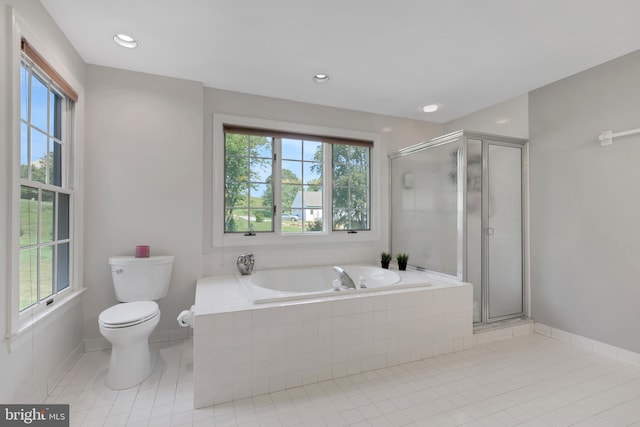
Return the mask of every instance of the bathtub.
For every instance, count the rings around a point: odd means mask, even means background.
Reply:
[[[421,282],[403,281],[397,272],[372,266],[362,265],[346,265],[340,266],[352,279],[357,289],[348,289],[337,287],[338,276],[331,266],[325,266],[269,270],[259,270],[248,276],[238,275],[239,280],[249,299],[256,304],[319,298],[333,296],[343,296],[339,292],[353,294],[399,289],[431,286],[431,282]]]
[[[439,275],[414,270],[406,271],[384,270],[372,266],[342,265],[357,286],[363,284],[367,288],[333,291],[333,282],[338,276],[330,266],[255,271],[250,276],[228,275],[203,277],[197,281],[194,320],[194,404],[197,408],[334,379],[471,348],[473,344],[472,315],[473,285]]]

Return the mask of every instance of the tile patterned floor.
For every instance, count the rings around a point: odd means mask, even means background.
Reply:
[[[480,345],[469,350],[425,360],[197,410],[192,410],[192,342],[188,340],[152,345],[160,357],[160,368],[141,385],[124,391],[111,391],[103,385],[109,355],[108,351],[85,353],[46,400],[50,403],[71,403],[71,426],[177,426],[254,427],[427,426],[578,426],[583,427],[640,426],[640,367],[588,353],[571,345],[534,334]]]

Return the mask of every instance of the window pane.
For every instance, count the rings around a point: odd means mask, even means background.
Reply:
[[[48,182],[53,185],[58,186],[62,186],[62,145],[50,138],[49,153],[49,173]]]
[[[363,165],[357,164],[359,165],[350,165],[349,176],[349,181],[352,186],[364,186],[368,185],[369,174],[368,173],[368,165]]]
[[[27,121],[28,121],[28,110],[29,102],[28,104],[29,94],[28,90],[29,80],[29,74],[27,68],[21,63],[20,78],[20,88],[21,110],[21,119]]]
[[[271,210],[261,209],[250,209],[249,222],[250,220],[249,230],[253,232],[269,232],[273,231],[273,222],[271,216]]]
[[[273,158],[272,146],[273,138],[268,137],[250,136],[250,155],[254,157],[268,158],[271,159]]]
[[[249,218],[251,223],[250,229],[253,231],[272,231],[273,227],[272,209],[273,203],[273,199],[272,184],[252,184],[249,190],[250,200],[249,202],[250,210]]]
[[[235,213],[232,219],[233,229],[228,231],[245,233],[250,230],[249,223],[248,209],[235,209]]]
[[[283,233],[298,233],[302,232],[302,226],[303,222],[301,220],[300,210],[285,209],[283,205],[283,212],[281,216],[281,228]]]
[[[333,207],[336,209],[344,209],[350,207],[350,200],[349,187],[334,187],[333,192]]]
[[[230,182],[226,184],[225,193],[225,207],[229,208],[239,206],[248,206],[249,195],[248,188],[248,184],[245,182]]]
[[[349,211],[345,209],[333,209],[333,230],[350,230],[349,226],[350,222],[349,217]]]
[[[266,209],[270,209],[273,204],[272,199],[272,193],[270,184],[253,184],[250,190],[250,206],[256,208],[264,207]]]
[[[20,246],[22,247],[37,244],[38,228],[38,190],[35,188],[25,186],[21,186],[20,215]]]
[[[349,198],[350,202],[349,206],[358,209],[362,209],[366,208],[368,199],[368,189],[361,187],[351,187],[350,194]]]
[[[62,193],[58,193],[58,240],[68,239],[70,236],[69,232],[70,228],[70,195]]]
[[[29,128],[26,124],[22,123],[20,130],[20,178],[28,179],[29,156],[28,147],[28,134]]]
[[[246,217],[247,215],[247,208],[249,201],[249,190],[246,183],[230,183],[226,186],[225,197],[225,232],[229,232],[244,231],[248,230]]]
[[[225,136],[225,152],[227,156],[240,156],[249,157],[249,136],[245,135],[226,133]]]
[[[370,229],[368,221],[368,209],[365,207],[361,209],[342,209],[338,208],[333,210],[333,230],[366,230]]]
[[[316,209],[304,209],[303,215],[304,217],[304,223],[305,231],[312,232],[322,231],[322,209]]]
[[[333,230],[358,230],[369,229],[368,218],[369,196],[369,147],[363,147],[335,144],[333,148],[333,218]]]
[[[47,145],[47,137],[41,132],[31,127],[31,180],[43,183],[47,183],[46,182]]]
[[[271,181],[272,171],[272,159],[252,158],[250,160],[250,180],[254,182],[263,182]]]
[[[48,106],[48,89],[36,76],[32,74],[31,83],[31,122],[33,125],[46,132],[48,130],[47,126]]]
[[[302,140],[282,139],[281,143],[282,149],[281,147],[282,153],[282,159],[298,160],[302,159]]]
[[[243,232],[267,229],[273,229],[272,207],[273,203],[273,193],[272,186],[273,164],[272,156],[273,144],[273,138],[226,133],[225,141],[225,232]]]
[[[307,184],[322,185],[322,163],[312,162],[304,162],[303,165],[304,170],[303,171],[304,183]]]
[[[62,98],[56,93],[50,90],[50,108],[49,112],[50,118],[50,126],[49,133],[59,140],[61,139],[61,125],[62,121],[61,119],[62,113],[61,115]]]
[[[322,219],[323,209],[322,192],[312,189],[308,186],[303,186],[304,190],[297,193],[293,205],[296,209],[292,209],[292,213],[299,215],[302,222],[303,220],[304,231],[322,231]]]
[[[53,286],[54,282],[53,278],[54,272],[54,246],[46,246],[40,248],[40,267],[39,271],[40,277],[40,299],[41,301],[52,295],[54,290]]]
[[[42,191],[41,218],[41,226],[40,243],[52,242],[55,238],[55,192],[44,190]]]
[[[69,275],[70,265],[70,247],[69,243],[63,243],[58,245],[57,254],[57,287],[56,291],[58,292],[66,288],[70,285]]]
[[[19,257],[20,270],[19,273],[19,310],[22,310],[36,303],[37,299],[37,278],[38,272],[37,251],[36,248],[20,250]]]
[[[323,153],[323,143],[315,141],[304,141],[303,152],[303,159],[309,161],[315,161],[320,162],[323,158],[322,151]]]
[[[236,208],[232,207],[225,209],[225,232],[239,232],[243,222],[238,219],[238,212],[236,212]],[[246,219],[244,222],[246,228]]]
[[[245,157],[239,157],[227,156],[225,162],[225,166],[226,182],[234,182],[249,181],[249,159]]]
[[[343,145],[333,144],[332,147],[332,159],[334,164],[334,168],[337,164],[347,164],[349,159],[349,145]]]
[[[225,147],[225,183],[247,181],[249,180],[249,140],[247,136],[231,134],[226,134]]]
[[[297,215],[302,219],[302,211],[300,211],[304,208],[303,199],[303,186],[299,185],[283,185],[282,198],[282,202],[283,210],[290,208],[292,214]],[[292,201],[289,204],[289,199]],[[287,200],[285,202],[285,195]]]
[[[282,212],[289,212],[294,215],[301,217],[300,212],[301,207],[302,209],[302,185],[284,184],[281,191],[281,204]]]
[[[298,161],[284,160],[282,162],[282,183],[302,183],[302,163]]]

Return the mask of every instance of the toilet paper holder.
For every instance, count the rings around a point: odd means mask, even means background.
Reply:
[[[189,310],[184,310],[178,315],[177,320],[179,326],[184,327],[189,327],[193,328],[194,318],[195,320],[194,311],[195,313],[194,305],[192,305]]]

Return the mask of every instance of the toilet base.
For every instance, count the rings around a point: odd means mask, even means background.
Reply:
[[[130,388],[141,383],[151,375],[155,367],[156,361],[156,353],[150,351],[148,341],[144,340],[134,345],[120,346],[116,345],[112,347],[109,370],[106,377],[105,384],[108,387],[115,390],[120,390]]]

